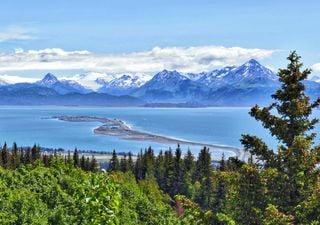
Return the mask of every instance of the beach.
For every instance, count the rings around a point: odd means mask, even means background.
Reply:
[[[182,140],[174,138],[168,137],[163,136],[141,131],[135,130],[129,126],[123,121],[119,119],[114,118],[114,119],[98,117],[86,116],[75,116],[65,115],[61,116],[54,116],[53,118],[63,121],[70,122],[99,122],[103,124],[92,131],[97,134],[115,136],[121,139],[128,140],[150,141],[160,143],[168,143],[183,144],[195,146],[205,146],[209,148],[213,151],[217,150],[222,151],[228,151],[233,153],[240,159],[244,160],[247,156],[243,150],[238,148],[211,144],[195,142],[186,140]]]

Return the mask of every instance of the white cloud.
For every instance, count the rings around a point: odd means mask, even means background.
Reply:
[[[31,83],[36,81],[39,79],[35,78],[25,77],[12,75],[8,75],[4,74],[5,75],[0,75],[0,81],[4,81],[4,82],[9,84],[20,83],[25,83],[23,82]]]
[[[86,51],[68,51],[58,48],[54,48],[39,50],[29,50],[17,49],[11,53],[0,53],[0,71],[7,71],[44,70],[71,70],[98,71],[108,73],[153,73],[164,69],[177,70],[183,72],[195,72],[212,70],[212,69],[228,65],[238,65],[251,58],[260,60],[271,56],[274,52],[274,50],[250,48],[233,47],[229,48],[221,46],[202,46],[200,47],[176,47],[164,48],[156,47],[148,51],[137,52],[121,54],[97,54]]]
[[[32,34],[32,29],[22,27],[18,26],[11,26],[4,29],[0,30],[0,42],[2,42],[14,40],[28,40],[35,39],[35,38]]]
[[[311,67],[313,71],[313,72],[320,73],[320,63],[315,63],[317,64],[312,65],[312,67]]]

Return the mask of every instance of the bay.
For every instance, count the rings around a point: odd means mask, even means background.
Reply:
[[[101,124],[94,122],[66,122],[51,118],[54,116],[71,115],[78,116],[91,116],[121,119],[134,129],[173,138],[206,144],[220,145],[241,148],[240,140],[241,134],[246,133],[257,135],[265,140],[265,142],[275,148],[278,143],[260,124],[248,115],[249,108],[218,107],[208,108],[147,108],[139,107],[135,108],[109,107],[72,107],[50,106],[0,106],[0,144],[7,142],[8,146],[15,142],[21,146],[29,146],[35,144],[45,147],[52,148],[63,148],[68,150],[72,150],[76,147],[82,150],[111,151],[113,150],[137,153],[142,149],[152,146],[157,153],[160,149],[165,150],[169,148],[176,148],[175,144],[156,143],[145,141],[123,140],[115,137],[104,135],[94,134],[92,130]],[[183,145],[181,149],[185,152],[189,147],[195,155],[199,152],[201,146],[193,146]],[[221,157],[223,150],[217,148],[212,150],[214,157]],[[314,115],[319,117],[320,113],[317,109]],[[228,156],[233,154],[230,152],[224,152]],[[318,125],[315,130],[319,133]]]

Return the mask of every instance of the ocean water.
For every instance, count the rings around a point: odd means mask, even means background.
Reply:
[[[174,138],[203,143],[229,146],[241,148],[240,140],[242,132],[256,135],[264,139],[271,146],[276,147],[278,143],[260,124],[248,115],[249,108],[230,108],[226,107],[210,108],[117,108],[91,107],[69,107],[47,106],[0,106],[0,144],[5,142],[9,145],[16,141],[19,146],[26,146],[36,144],[44,147],[53,148],[62,148],[72,150],[76,147],[82,150],[112,151],[114,149],[118,151],[129,151],[136,153],[145,148],[152,146],[156,151],[169,149],[169,147],[176,148],[176,144],[170,144],[147,142],[143,141],[123,140],[115,137],[104,135],[94,134],[92,130],[101,124],[94,122],[66,122],[50,118],[54,116],[71,115],[93,116],[111,118],[117,118],[124,121],[134,129]],[[199,152],[201,146],[193,146],[183,145],[181,150],[186,151],[189,147],[195,155]],[[210,149],[215,157],[219,157],[223,151],[220,148]],[[320,116],[319,111],[316,111],[315,116]],[[225,152],[226,156],[233,154],[229,152]],[[319,133],[320,130],[318,126],[315,130]]]

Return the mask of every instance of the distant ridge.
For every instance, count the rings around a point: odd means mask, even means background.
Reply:
[[[59,80],[54,74],[48,73],[40,80],[34,83],[25,83],[9,84],[4,80],[0,80],[0,93],[1,95],[0,104],[21,104],[25,105],[30,104],[47,104],[98,105],[115,106],[130,105],[139,106],[144,105],[150,107],[158,106],[179,107],[216,106],[249,106],[256,103],[263,104],[268,104],[271,100],[270,96],[279,86],[277,76],[274,72],[262,65],[256,59],[251,59],[239,66],[230,66],[206,72],[194,73],[181,73],[175,70],[164,70],[157,73],[152,77],[142,74],[138,75],[126,74],[108,77],[104,74],[94,73],[78,76],[77,79],[69,80],[65,79]],[[313,77],[313,80],[309,80],[305,81],[308,93],[313,98],[320,96],[320,78]],[[91,89],[87,86],[81,85],[86,81],[96,88]],[[77,80],[81,81],[81,84]]]

